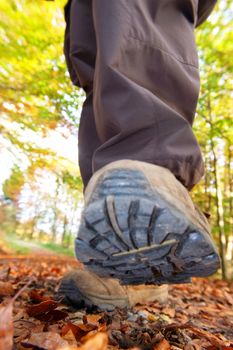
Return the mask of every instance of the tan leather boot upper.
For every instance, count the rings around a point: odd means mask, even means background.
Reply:
[[[78,304],[81,299],[88,305],[93,305],[97,306],[101,309],[105,309],[110,310],[116,307],[124,308],[125,307],[132,307],[138,303],[142,304],[156,301],[164,303],[167,299],[168,295],[168,285],[159,286],[153,285],[122,286],[117,279],[109,278],[102,278],[86,270],[79,270],[75,270],[67,274],[62,280],[59,289],[59,294],[64,295],[71,303]]]

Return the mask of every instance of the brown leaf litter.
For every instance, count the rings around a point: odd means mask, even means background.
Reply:
[[[233,349],[233,283],[211,279],[193,279],[193,284],[174,285],[170,287],[169,301],[164,306],[157,303],[138,305],[130,309],[117,309],[111,312],[100,312],[86,309],[76,310],[61,303],[55,296],[59,280],[65,273],[73,268],[81,268],[80,264],[73,259],[55,256],[17,257],[3,255],[0,260],[0,350],[111,350],[119,349],[144,350],[199,350],[203,349],[212,350],[224,350]],[[21,293],[17,299],[13,298],[21,289]]]

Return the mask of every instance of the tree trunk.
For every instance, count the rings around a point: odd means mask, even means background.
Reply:
[[[67,217],[65,216],[67,215],[64,215],[63,222],[63,230],[61,239],[61,243],[63,247],[66,247],[67,246],[65,241],[66,239],[67,230],[69,221]]]
[[[54,217],[53,223],[51,231],[52,231],[52,236],[51,240],[53,244],[54,243],[56,242],[56,232],[58,217],[57,213],[58,209],[57,203],[58,203],[59,186],[59,180],[57,176],[56,181],[56,185],[55,196],[53,209]]]
[[[222,191],[221,191],[219,178],[218,169],[217,159],[214,142],[213,137],[213,130],[212,115],[210,99],[209,97],[208,101],[208,105],[209,117],[208,121],[210,126],[210,139],[211,149],[213,156],[213,168],[215,184],[215,200],[217,216],[217,224],[219,231],[219,242],[220,254],[222,262],[222,274],[223,280],[227,278],[226,252],[226,239],[224,227],[224,212],[223,208]]]
[[[232,172],[231,168],[232,156],[232,146],[229,142],[229,140],[228,139],[227,148],[227,154],[228,158],[225,167],[227,171],[227,172],[226,176],[227,180],[226,192],[229,204],[228,205],[228,213],[229,221],[228,219],[229,227],[229,233],[227,241],[226,253],[227,269],[227,275],[228,279],[232,279],[233,277],[233,216],[232,218],[233,212],[232,197],[233,189]]]

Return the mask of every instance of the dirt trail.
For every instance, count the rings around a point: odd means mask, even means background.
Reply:
[[[35,242],[26,241],[14,238],[14,243],[15,243],[21,247],[30,249],[31,253],[28,254],[45,255],[56,255],[58,254],[50,250],[42,247]]]

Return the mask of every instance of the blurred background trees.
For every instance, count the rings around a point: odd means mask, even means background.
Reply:
[[[199,60],[201,76],[201,90],[194,129],[200,143],[205,161],[206,175],[202,181],[194,190],[194,196],[196,201],[203,210],[210,213],[214,236],[218,244],[222,260],[222,273],[224,278],[232,278],[233,228],[232,206],[233,174],[232,168],[233,162],[233,120],[232,115],[233,79],[233,60],[230,58],[233,54],[233,33],[232,29],[233,11],[233,6],[231,1],[220,1],[218,5],[208,21],[197,30],[196,34],[197,44],[199,52]]]
[[[77,137],[81,107],[84,100],[84,93],[72,86],[66,69],[63,51],[63,35],[65,26],[63,16],[64,0],[49,2],[42,0],[0,0],[0,50],[1,54],[0,71],[0,230],[2,237],[8,237],[8,241],[16,239],[57,244],[67,247],[72,247],[83,204],[82,184],[77,163]],[[201,182],[193,191],[192,195],[203,211],[210,213],[214,237],[219,247],[222,258],[222,273],[224,278],[232,278],[233,227],[232,216],[232,204],[233,120],[231,115],[232,97],[233,43],[232,21],[233,15],[233,6],[230,1],[221,0],[207,22],[195,31],[199,55],[201,78],[201,91],[194,128],[202,149],[205,161],[206,175]]]

